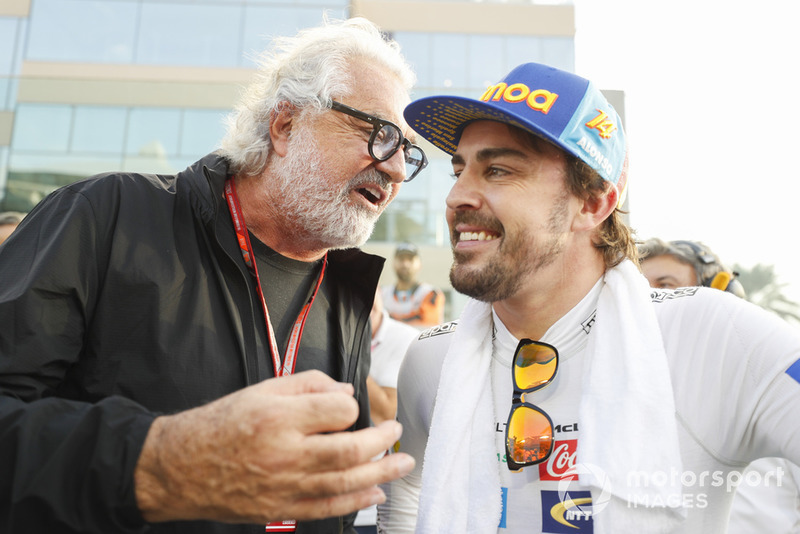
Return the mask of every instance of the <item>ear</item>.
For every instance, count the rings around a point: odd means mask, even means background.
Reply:
[[[285,157],[288,152],[288,148],[289,140],[294,120],[297,114],[297,107],[285,102],[281,104],[278,110],[273,110],[270,114],[270,124],[269,131],[273,152],[280,157]]]
[[[619,197],[619,193],[617,188],[609,183],[606,191],[599,195],[591,195],[584,200],[581,208],[573,220],[572,229],[576,231],[589,231],[599,226],[610,216],[617,206]]]

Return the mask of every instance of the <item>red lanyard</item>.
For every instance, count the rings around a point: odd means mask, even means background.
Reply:
[[[327,252],[323,260],[322,267],[314,289],[309,299],[302,309],[292,328],[282,366],[280,356],[265,299],[263,293],[248,232],[241,212],[241,208],[235,187],[233,178],[226,180],[224,192],[229,206],[240,249],[244,260],[255,279],[257,291],[260,297],[269,338],[271,354],[276,377],[293,374],[295,367],[299,345],[305,324],[315,298],[321,285],[327,265]]]

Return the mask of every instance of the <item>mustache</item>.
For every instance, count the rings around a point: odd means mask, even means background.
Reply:
[[[390,194],[392,181],[387,174],[376,169],[373,168],[364,170],[351,179],[348,184],[350,189],[367,184],[376,184],[383,190]]]
[[[494,217],[476,212],[472,211],[458,211],[453,214],[452,233],[457,233],[454,229],[458,224],[463,224],[480,227],[501,234],[503,233],[503,225]]]

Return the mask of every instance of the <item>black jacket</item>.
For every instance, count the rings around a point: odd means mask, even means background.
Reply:
[[[274,375],[270,358],[256,347],[267,331],[253,281],[242,259],[222,190],[228,171],[227,160],[211,154],[175,176],[117,173],[97,176],[60,189],[46,198],[29,214],[13,236],[0,247],[0,533],[71,532],[170,532],[213,533],[264,532],[264,525],[237,526],[200,522],[145,525],[136,506],[132,475],[148,428],[156,415],[192,408]],[[369,313],[383,260],[354,250],[330,252],[326,282],[333,288],[341,329],[336,357],[343,374],[335,379],[354,383],[361,410],[357,428],[370,424],[365,382],[369,367]],[[342,518],[298,525],[297,532],[340,532]]]

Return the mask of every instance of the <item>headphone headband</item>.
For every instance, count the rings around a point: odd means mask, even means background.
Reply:
[[[715,265],[719,267],[719,271],[711,276],[703,277],[703,274],[695,267],[700,282],[702,286],[709,287],[732,293],[740,297],[745,298],[744,288],[738,280],[738,273],[727,271],[712,252],[696,242],[685,240],[676,240],[668,243],[674,247],[686,247],[691,251],[697,264],[703,266]]]

